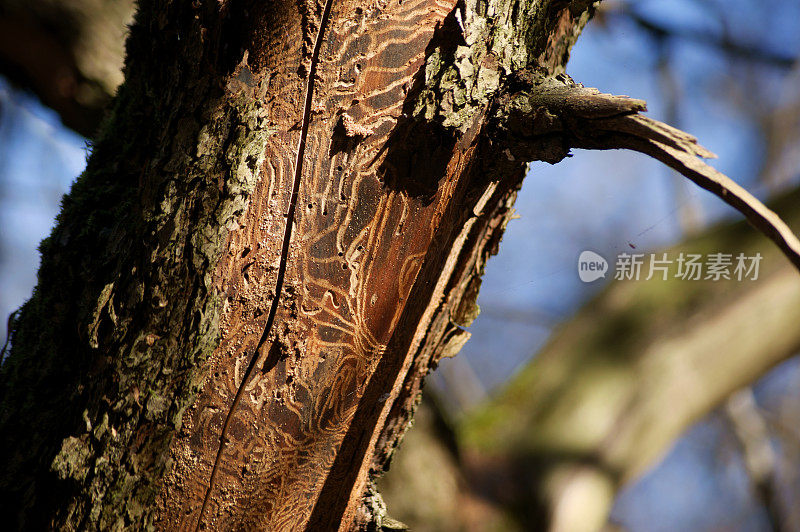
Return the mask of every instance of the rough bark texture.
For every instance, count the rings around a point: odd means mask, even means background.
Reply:
[[[155,6],[142,2],[138,22],[127,44],[130,58],[113,113],[95,147],[87,169],[65,199],[56,230],[41,246],[43,258],[36,291],[13,324],[13,350],[2,370],[0,432],[5,465],[0,483],[3,510],[19,528],[113,528],[143,521],[155,497],[159,480],[169,466],[165,450],[203,379],[203,363],[218,344],[221,301],[212,277],[232,224],[243,211],[256,182],[266,134],[252,102],[225,84],[235,64],[220,48],[236,35],[215,10],[178,5]]]
[[[34,92],[45,104],[59,113],[65,125],[88,137],[94,136],[108,104],[122,80],[121,70],[123,62],[125,29],[133,14],[133,2],[129,0],[71,0],[67,2],[56,0],[0,0],[0,72],[14,82]]]
[[[55,231],[43,244],[39,286],[13,324],[12,352],[1,373],[0,451],[5,463],[0,482],[0,506],[18,528],[103,529],[131,528],[321,530],[382,525],[382,503],[369,483],[380,472],[409,422],[424,376],[442,355],[456,352],[466,335],[457,325],[471,321],[484,260],[497,246],[526,166],[490,137],[483,118],[515,70],[535,67],[546,76],[562,72],[569,50],[589,16],[591,2],[503,0],[453,2],[424,0],[330,1],[319,2],[141,2],[127,45],[126,79],[85,171],[66,199]]]

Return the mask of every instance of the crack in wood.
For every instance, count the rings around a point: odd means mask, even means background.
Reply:
[[[214,462],[207,489],[199,514],[195,532],[201,529],[204,516],[214,488],[219,467],[227,442],[227,435],[230,423],[258,362],[261,349],[269,336],[275,320],[286,273],[292,231],[303,168],[303,160],[311,115],[315,80],[320,51],[333,0],[326,0],[314,44],[307,77],[304,104],[299,138],[297,147],[292,189],[289,203],[277,277],[275,292],[264,329],[235,395],[222,427],[219,446]],[[271,348],[263,365],[263,373],[270,371],[278,362],[280,349]]]

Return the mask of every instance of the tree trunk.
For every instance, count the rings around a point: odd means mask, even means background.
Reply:
[[[18,528],[96,529],[114,528],[319,530],[382,526],[382,503],[371,486],[408,424],[425,375],[443,355],[453,354],[468,336],[459,326],[472,320],[484,260],[497,248],[526,165],[494,140],[489,116],[499,94],[522,83],[514,73],[534,68],[540,77],[562,73],[571,46],[589,17],[591,2],[496,0],[460,3],[420,1],[328,2],[141,2],[127,44],[126,77],[85,171],[66,198],[54,233],[43,243],[38,287],[12,323],[12,351],[2,369],[0,429],[4,466],[0,483],[0,504]]]

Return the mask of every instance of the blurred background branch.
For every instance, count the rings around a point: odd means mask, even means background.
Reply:
[[[133,2],[125,0],[1,0],[0,5],[0,73],[13,83],[36,94],[42,102],[57,112],[66,126],[87,137],[93,136],[104,114],[104,110],[123,78],[121,71],[124,55],[124,38],[133,14]]]
[[[760,283],[748,285],[735,281],[688,283],[680,280],[652,283],[615,282],[586,305],[575,317],[558,327],[553,340],[494,397],[451,425],[458,449],[436,467],[450,477],[464,477],[457,498],[482,500],[486,522],[457,523],[453,530],[474,526],[476,530],[502,519],[510,529],[597,530],[606,522],[617,491],[652,466],[687,428],[721,404],[734,429],[755,494],[767,511],[775,530],[787,530],[788,517],[780,510],[774,484],[776,462],[764,420],[757,413],[751,391],[741,388],[800,351],[800,277],[750,226],[740,222],[716,227],[666,251],[670,257],[685,251],[722,250],[764,254],[765,269]],[[773,207],[793,225],[800,225],[800,189],[776,201]],[[391,471],[385,480],[387,505],[405,509],[407,495]],[[406,441],[410,453],[425,453],[434,432]],[[412,465],[402,462],[398,476],[404,479]],[[400,515],[418,528],[436,529]]]

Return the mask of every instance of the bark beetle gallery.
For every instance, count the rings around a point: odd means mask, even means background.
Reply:
[[[784,223],[737,185],[696,159],[711,156],[688,135],[640,115],[645,102],[586,89],[563,74],[570,49],[594,10],[592,2],[553,0],[422,0],[229,2],[141,2],[128,40],[125,78],[85,171],[66,199],[54,233],[43,244],[39,286],[13,322],[11,357],[3,367],[0,453],[9,458],[0,478],[0,504],[18,527],[81,529],[106,528],[320,530],[388,527],[383,504],[371,482],[384,468],[410,421],[425,375],[466,341],[485,260],[496,251],[529,160],[560,161],[573,148],[638,150],[658,158],[740,210],[800,267],[800,244]]]

